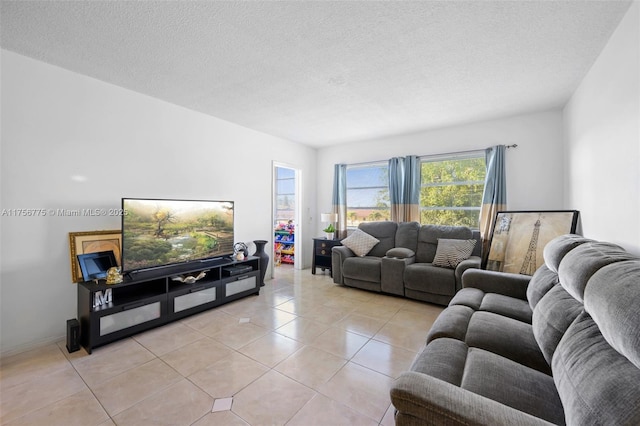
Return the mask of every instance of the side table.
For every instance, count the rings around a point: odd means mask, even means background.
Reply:
[[[316,274],[316,267],[321,267],[323,271],[328,268],[332,277],[331,265],[332,267],[332,252],[331,254],[332,247],[341,245],[340,240],[330,240],[326,238],[313,238],[314,244],[312,267],[312,274]]]

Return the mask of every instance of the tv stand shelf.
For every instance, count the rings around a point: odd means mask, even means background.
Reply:
[[[78,283],[78,317],[81,328],[80,337],[82,346],[91,354],[92,349],[152,328],[192,315],[252,294],[258,295],[260,288],[260,261],[258,257],[250,256],[242,261],[235,261],[227,258],[206,262],[198,262],[129,274],[125,276],[121,284],[107,285],[105,280]],[[172,280],[177,276],[196,276],[205,270],[207,275],[192,284]],[[228,274],[228,267],[246,266],[242,272],[235,275]]]

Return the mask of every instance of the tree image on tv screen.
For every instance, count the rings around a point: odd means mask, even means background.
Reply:
[[[123,270],[135,270],[175,263],[208,258],[233,251],[233,204],[228,202],[195,202],[176,200],[125,200],[124,208],[127,213],[123,220]]]

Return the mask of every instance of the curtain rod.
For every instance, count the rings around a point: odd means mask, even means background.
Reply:
[[[431,157],[459,154],[464,154],[476,152],[484,151],[484,149],[477,149],[473,150],[468,150],[455,152],[451,152],[435,154],[423,155],[418,157],[426,157],[433,156]],[[365,164],[379,163],[384,162],[389,160],[378,160],[376,161],[371,161],[355,163],[346,163],[346,165],[350,166],[367,165]],[[511,145],[507,145],[504,147],[508,149],[511,148],[517,148],[518,146],[516,143]]]

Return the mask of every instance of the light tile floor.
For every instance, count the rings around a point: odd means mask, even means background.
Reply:
[[[310,274],[310,270],[297,271],[287,268],[278,268],[275,279],[267,281],[259,294],[228,304],[96,349],[89,355],[83,350],[69,354],[62,342],[2,359],[0,370],[0,425],[197,425],[391,425],[395,422],[388,392],[393,379],[408,367],[425,340],[426,334],[443,307],[335,285],[327,273]],[[214,400],[233,397],[230,410],[212,412]]]

